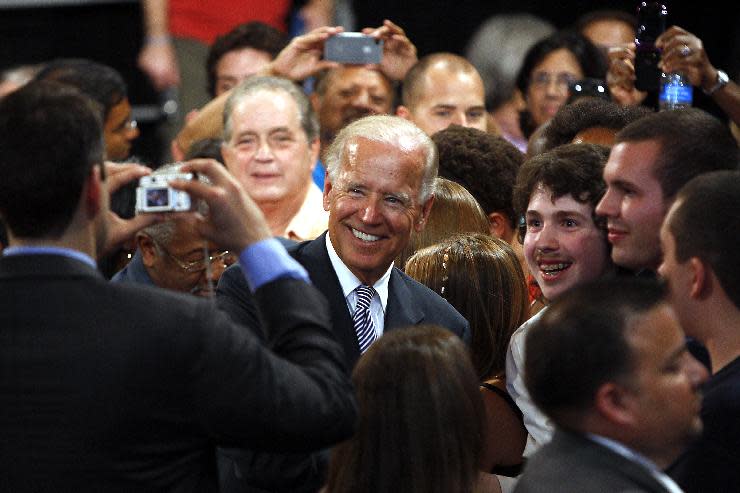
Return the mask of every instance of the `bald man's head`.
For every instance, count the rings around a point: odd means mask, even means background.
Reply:
[[[402,103],[397,110],[397,114],[412,121],[429,135],[433,134],[454,124],[486,131],[486,114],[484,100],[485,93],[482,79],[473,65],[462,57],[449,53],[438,53],[424,57],[410,69],[403,82]]]

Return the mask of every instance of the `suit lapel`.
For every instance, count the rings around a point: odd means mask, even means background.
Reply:
[[[389,282],[389,290],[385,319],[385,326],[384,331],[394,330],[395,329],[412,325],[416,325],[422,322],[424,318],[424,313],[415,305],[413,293],[409,288],[399,270],[393,267]]]
[[[299,245],[295,248],[290,250],[291,254],[306,268],[313,283],[317,288],[328,299],[334,333],[338,341],[344,350],[348,367],[351,371],[360,356],[359,345],[353,323],[339,281],[329,258],[325,242],[326,232],[316,239]]]

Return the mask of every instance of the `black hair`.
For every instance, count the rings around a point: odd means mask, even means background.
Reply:
[[[632,324],[632,317],[654,309],[665,300],[665,287],[655,280],[632,278],[617,278],[609,280],[600,280],[575,287],[556,300],[529,329],[525,341],[525,384],[535,404],[562,427],[566,416],[576,416],[590,408],[598,388],[607,381],[628,381],[634,365],[632,350],[625,334]]]
[[[516,217],[512,202],[512,192],[520,166],[524,160],[524,156],[518,149],[503,138],[486,133],[476,129],[451,124],[447,129],[435,133],[431,138],[437,146],[439,157],[439,176],[457,182],[465,187],[481,205],[485,213],[500,212],[508,216],[512,229],[516,224]]]
[[[0,100],[0,174],[0,215],[13,236],[29,238],[58,238],[67,228],[79,204],[84,183],[94,165],[102,164],[104,148],[101,123],[98,112],[88,98],[73,88],[47,81],[34,81]]]
[[[104,123],[111,109],[122,101],[127,98],[127,90],[125,82],[118,71],[106,65],[86,59],[57,59],[48,63],[37,75],[35,80],[49,80],[73,86],[86,95],[99,103],[102,107],[102,120]]]
[[[207,90],[211,96],[215,98],[216,78],[216,66],[223,56],[230,52],[246,48],[250,48],[267,53],[273,60],[287,44],[289,40],[286,34],[265,23],[254,21],[239,25],[227,33],[218,37],[210,47],[206,63],[207,79]]]
[[[696,108],[667,111],[650,114],[628,125],[616,135],[616,143],[654,140],[660,142],[660,150],[653,169],[654,177],[659,181],[665,199],[672,199],[681,187],[694,177],[706,172],[727,169],[732,170],[737,169],[740,155],[737,144],[728,127],[715,117],[704,111]]]
[[[740,227],[740,170],[711,172],[699,176],[688,182],[679,192],[677,196],[678,205],[671,215],[668,228],[675,241],[675,254],[677,262],[684,263],[692,257],[697,257],[710,265],[722,288],[738,309],[740,309],[740,267],[734,247]]]

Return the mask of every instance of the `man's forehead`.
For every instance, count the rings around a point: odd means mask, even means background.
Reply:
[[[263,107],[275,105],[287,110],[288,109],[297,110],[297,104],[291,95],[280,89],[265,88],[261,88],[244,95],[234,108],[234,111],[240,110],[243,111],[245,107]]]
[[[388,91],[390,86],[382,74],[376,70],[363,67],[343,67],[333,69],[329,74],[327,80],[328,87],[336,89],[344,88],[356,85],[376,88]]]
[[[237,124],[258,125],[263,127],[262,123],[269,123],[271,127],[285,126],[298,127],[300,123],[298,107],[293,97],[283,91],[266,89],[245,95],[232,110],[232,116]],[[263,118],[262,112],[269,112],[273,117],[268,121]]]
[[[400,135],[391,141],[381,141],[359,136],[349,138],[343,150],[342,157],[342,162],[355,162],[361,154],[365,158],[369,158],[386,155],[390,153],[398,153],[410,157],[406,161],[414,160],[420,166],[424,166],[424,150],[417,140],[409,136]]]
[[[633,142],[622,142],[615,144],[611,151],[604,169],[604,177],[607,179],[628,179],[633,177],[639,180],[644,180],[647,178],[652,178],[656,180],[654,171],[657,163],[660,152],[660,143],[656,141],[643,141]]]

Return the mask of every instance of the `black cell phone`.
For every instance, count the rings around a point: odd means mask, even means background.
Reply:
[[[378,64],[382,61],[383,41],[361,33],[353,32],[340,33],[327,39],[324,46],[324,59],[346,64]]]
[[[642,1],[638,8],[638,27],[635,42],[636,47],[635,68],[635,87],[642,91],[658,91],[659,87],[661,72],[658,67],[661,55],[655,44],[656,39],[666,30],[667,7],[659,2],[648,2]]]
[[[611,100],[609,89],[604,79],[588,78],[572,81],[569,85],[569,96],[568,103],[570,103],[578,99],[578,98],[586,96],[595,97],[607,100]]]

